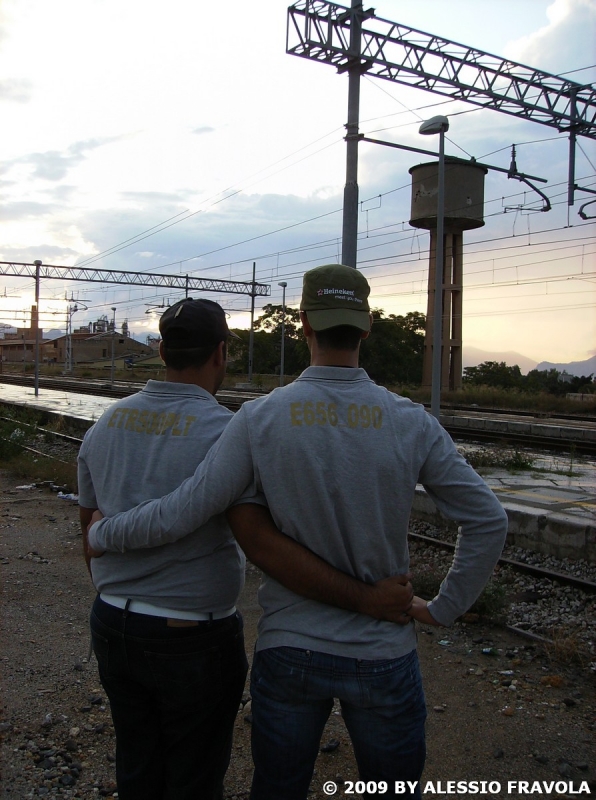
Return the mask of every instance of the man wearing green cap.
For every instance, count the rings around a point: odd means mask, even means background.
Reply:
[[[372,320],[368,303],[369,285],[359,271],[342,265],[325,265],[304,274],[301,319],[312,363],[292,384],[242,407],[196,473],[173,494],[91,527],[89,540],[96,551],[154,546],[178,539],[211,515],[231,505],[248,486],[263,493],[277,527],[339,569],[366,582],[408,571],[407,529],[416,483],[421,482],[439,509],[462,526],[453,565],[435,599],[428,603],[416,598],[411,616],[428,623],[449,625],[473,603],[487,581],[500,554],[506,535],[506,516],[496,497],[456,450],[449,436],[425,409],[378,386],[358,367],[359,343],[369,336]],[[416,632],[413,624],[399,626],[306,599],[265,576],[258,596],[263,609],[252,672],[254,775],[251,800],[304,800],[307,795],[322,732],[336,697],[352,740],[361,780],[387,783],[387,796],[401,795],[394,782],[405,782],[406,794],[418,798],[425,755],[424,731],[425,707],[416,652]],[[246,503],[227,512],[235,535],[250,559],[268,546],[255,524],[262,509]]]

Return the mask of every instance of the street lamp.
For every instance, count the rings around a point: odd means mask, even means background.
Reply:
[[[35,260],[34,264],[36,268],[35,285],[35,301],[36,311],[35,334],[35,355],[34,378],[34,394],[37,398],[39,394],[39,372],[40,350],[39,311],[40,272],[42,264],[42,260]]]
[[[442,341],[443,284],[444,256],[444,213],[445,191],[444,136],[449,127],[448,117],[439,115],[423,122],[419,129],[419,133],[423,135],[439,135],[438,189],[437,210],[437,226],[435,256],[435,298],[434,309],[431,396],[431,413],[439,421],[440,415]]]
[[[281,353],[280,376],[280,386],[283,387],[284,383],[284,367],[285,345],[285,320],[286,312],[285,295],[287,284],[287,282],[283,281],[277,284],[282,288],[282,320],[281,343]]]
[[[112,329],[112,335],[111,358],[111,387],[113,388],[114,383],[115,361],[115,319],[116,307],[110,307],[113,312]]]

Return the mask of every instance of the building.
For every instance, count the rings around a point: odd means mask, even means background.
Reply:
[[[154,352],[151,348],[117,331],[113,332],[110,330],[98,333],[90,333],[88,329],[78,329],[69,336],[62,336],[50,341],[44,342],[41,348],[41,360],[45,363],[66,363],[68,340],[70,339],[72,366],[103,360],[110,360],[112,356],[112,343],[114,350],[114,357],[118,359],[129,356],[135,358],[150,355]]]
[[[31,326],[27,328],[16,328],[16,332],[10,332],[5,330],[4,338],[0,340],[0,362],[7,363],[18,363],[22,364],[33,363],[35,359],[36,333],[38,329],[38,316],[35,304],[31,309]],[[40,352],[43,339],[43,330],[39,327]]]

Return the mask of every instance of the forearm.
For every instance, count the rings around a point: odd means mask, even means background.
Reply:
[[[79,509],[80,523],[82,532],[83,552],[83,556],[90,576],[92,577],[90,561],[91,563],[91,555],[89,551],[89,547],[87,529],[95,509],[80,506]]]
[[[429,604],[429,610],[436,621],[444,625],[450,625],[474,603],[489,579],[501,554],[507,534],[507,516],[496,496],[472,468],[455,451],[451,442],[444,440],[438,444],[424,468],[421,479],[429,495],[439,510],[461,527],[452,565],[441,587],[439,594]]]
[[[429,604],[429,609],[436,620],[442,624],[449,625],[469,609],[478,597],[491,576],[502,551],[507,533],[507,516],[499,502],[486,487],[466,492],[467,509],[465,514],[459,516],[460,530],[452,564],[441,586],[439,594]]]
[[[371,586],[335,568],[308,549],[282,533],[276,528],[267,508],[252,504],[242,504],[229,509],[227,513],[229,523],[236,538],[249,560],[277,581],[298,595],[329,605],[391,621],[405,623],[404,612],[410,607],[412,594],[409,576],[394,576]]]
[[[314,553],[279,531],[268,528],[266,532],[253,520],[261,511],[248,505],[234,507],[228,510],[227,515],[230,526],[238,542],[248,559],[268,575],[298,595],[324,603],[359,612],[366,603],[366,584],[332,567]],[[239,525],[238,518],[240,514],[244,516],[243,522]]]

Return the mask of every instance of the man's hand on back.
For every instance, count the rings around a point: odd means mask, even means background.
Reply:
[[[404,574],[383,579],[368,587],[364,595],[361,612],[380,620],[390,621],[399,624],[408,624],[411,620],[409,612],[412,606],[413,590],[410,580],[410,574]]]

